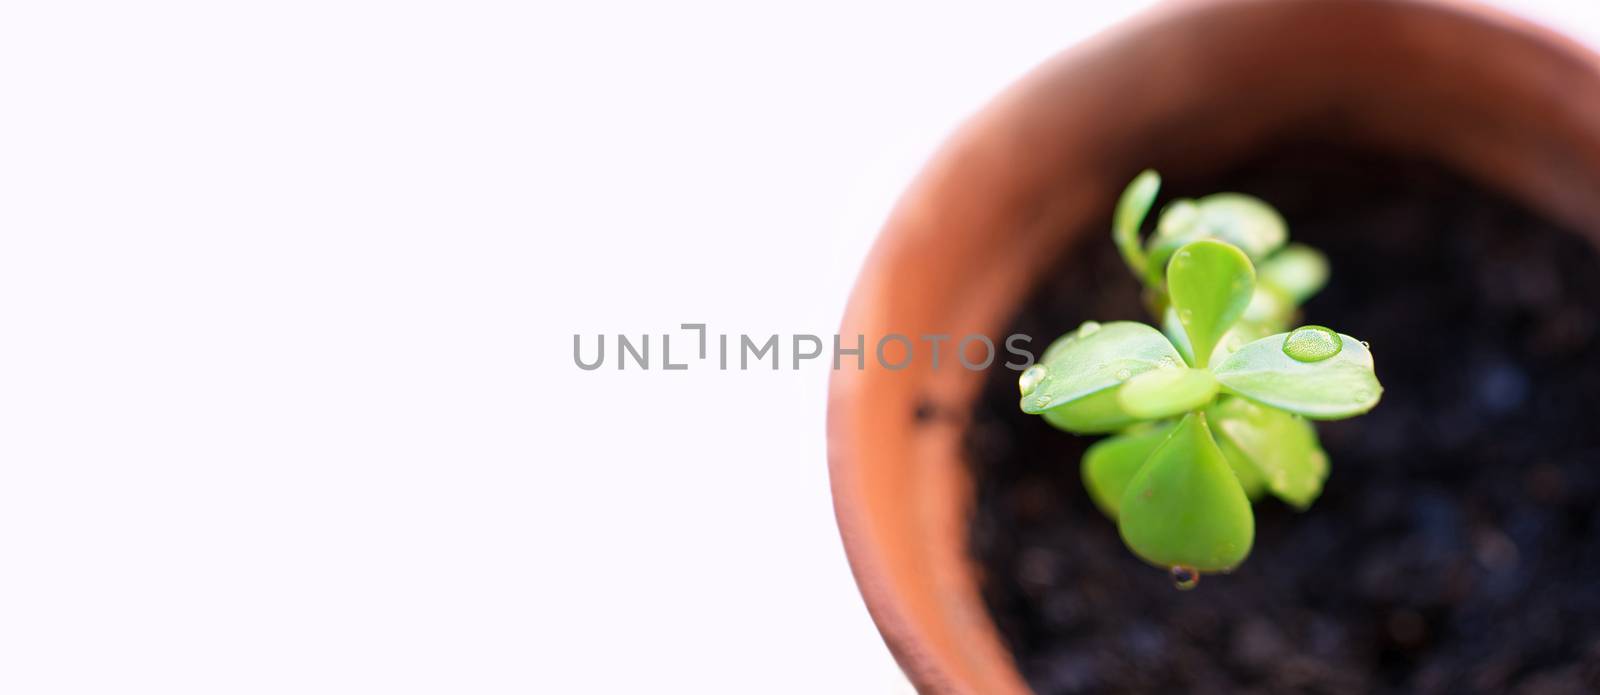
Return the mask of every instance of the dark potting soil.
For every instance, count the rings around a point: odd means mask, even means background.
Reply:
[[[1306,319],[1370,341],[1385,394],[1377,409],[1361,418],[1317,425],[1332,465],[1323,495],[1303,514],[1271,499],[1258,503],[1256,540],[1250,558],[1231,575],[1206,575],[1192,592],[1175,591],[1166,572],[1140,562],[1122,545],[1114,524],[1094,509],[1079,480],[1079,459],[1092,438],[1069,435],[1019,411],[1015,372],[994,369],[971,416],[966,445],[978,492],[970,548],[983,572],[984,600],[1026,679],[1041,694],[1089,692],[1339,693],[1600,692],[1600,419],[1600,255],[1583,238],[1435,166],[1304,147],[1253,163],[1208,182],[1177,182],[1158,202],[1223,190],[1250,192],[1277,206],[1290,223],[1291,236],[1329,254],[1333,282],[1305,307]],[[1052,277],[1034,293],[1007,332],[1035,335],[1035,351],[1084,320],[1143,319],[1135,283],[1122,267],[1105,232],[1097,228],[1067,254]]]

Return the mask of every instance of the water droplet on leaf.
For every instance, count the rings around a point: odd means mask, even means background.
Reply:
[[[1021,395],[1026,396],[1030,394],[1035,390],[1048,374],[1047,370],[1043,365],[1035,364],[1024,371],[1019,378],[1019,387],[1021,391]]]
[[[1182,591],[1186,591],[1195,588],[1199,582],[1200,576],[1199,572],[1193,568],[1181,565],[1177,565],[1170,568],[1170,575],[1175,588]]]
[[[1130,378],[1132,374],[1129,369],[1124,368],[1117,371],[1115,375],[1118,380],[1124,381]]]
[[[1319,362],[1337,355],[1342,349],[1342,338],[1332,330],[1321,326],[1304,326],[1293,331],[1285,338],[1282,349],[1285,354],[1299,362]]]
[[[1051,403],[1051,398],[1047,396],[1041,396],[1036,399],[1035,403],[1037,408],[1043,408]]]
[[[1087,321],[1079,326],[1077,333],[1079,337],[1087,337],[1099,331],[1102,325],[1097,322],[1093,321]]]

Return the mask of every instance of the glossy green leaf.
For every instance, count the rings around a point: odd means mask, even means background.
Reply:
[[[1287,226],[1283,218],[1274,208],[1258,198],[1240,193],[1219,193],[1199,199],[1197,203],[1204,221],[1212,237],[1229,243],[1241,249],[1252,259],[1261,259],[1282,247],[1288,238]]]
[[[1253,503],[1262,496],[1266,489],[1265,479],[1260,471],[1249,458],[1230,441],[1214,432],[1214,438],[1217,445],[1246,495]]]
[[[1124,191],[1118,202],[1114,218],[1113,237],[1119,252],[1136,277],[1144,275],[1147,262],[1140,243],[1139,230],[1160,189],[1160,177],[1154,170],[1145,170],[1133,179]]]
[[[1327,259],[1321,252],[1302,244],[1291,244],[1257,266],[1259,283],[1280,289],[1294,305],[1300,305],[1319,291],[1326,283],[1330,273]]]
[[[1192,348],[1175,309],[1169,306],[1163,311],[1162,332],[1174,346],[1186,363],[1195,364]]]
[[[1229,244],[1213,240],[1203,240],[1184,245],[1173,257],[1167,268],[1167,285],[1172,307],[1176,312],[1193,352],[1190,365],[1205,368],[1218,341],[1241,316],[1251,301],[1255,280],[1253,267],[1243,252]]]
[[[1133,552],[1146,561],[1161,567],[1188,566],[1200,571],[1226,571],[1238,565],[1248,555],[1253,541],[1254,522],[1249,500],[1207,428],[1204,414],[1186,415],[1169,438],[1158,447],[1130,481],[1119,504],[1118,521],[1122,538]]]
[[[1181,358],[1168,340],[1155,328],[1136,322],[1111,322],[1103,324],[1087,322],[1076,331],[1060,338],[1046,349],[1034,373],[1027,381],[1020,405],[1025,413],[1039,414],[1118,386],[1132,377],[1157,368],[1176,366]]]
[[[1219,340],[1210,357],[1208,364],[1218,364],[1230,354],[1246,344],[1271,334],[1281,332],[1284,326],[1276,324],[1259,323],[1241,317]],[[1169,308],[1164,314],[1162,330],[1186,362],[1193,364],[1192,348],[1175,310]],[[1246,317],[1250,313],[1247,308]]]
[[[1213,352],[1211,364],[1217,364],[1247,344],[1278,331],[1276,327],[1241,320],[1232,327],[1219,343],[1217,349]]]
[[[1174,200],[1165,207],[1158,222],[1155,233],[1151,240],[1152,244],[1167,243],[1185,238],[1195,234],[1203,233],[1201,209],[1193,199],[1181,198]],[[1183,241],[1172,246],[1172,251],[1187,242]]]
[[[1186,244],[1205,239],[1219,240],[1240,248],[1252,261],[1258,261],[1271,255],[1282,247],[1287,239],[1287,227],[1282,217],[1269,205],[1254,197],[1236,193],[1220,193],[1196,200],[1180,199],[1171,202],[1163,212],[1155,233],[1148,242],[1144,279],[1147,284],[1157,286],[1163,280],[1167,263],[1177,249]]]
[[[1182,367],[1150,371],[1132,378],[1117,393],[1121,409],[1132,416],[1143,419],[1161,419],[1200,409],[1211,403],[1220,387],[1214,376],[1207,370]]]
[[[1101,434],[1118,432],[1140,422],[1140,418],[1124,411],[1117,396],[1119,388],[1109,388],[1049,409],[1040,414],[1053,427],[1077,434]]]
[[[1265,486],[1277,497],[1302,510],[1310,506],[1320,493],[1328,472],[1328,458],[1319,445],[1313,425],[1304,419],[1278,409],[1261,406],[1240,398],[1226,398],[1209,411],[1211,426],[1219,446],[1230,461],[1237,458],[1257,472]]]
[[[1319,361],[1301,361],[1285,353],[1285,343],[1292,332],[1276,334],[1248,343],[1211,369],[1220,383],[1229,391],[1262,404],[1314,419],[1341,419],[1367,412],[1378,403],[1382,390],[1375,375],[1371,352],[1359,341],[1345,334],[1334,334],[1340,341],[1338,353]]]
[[[1259,277],[1249,303],[1240,319],[1240,323],[1249,323],[1272,328],[1257,335],[1252,339],[1289,329],[1289,323],[1294,317],[1296,305],[1284,290],[1264,283]]]
[[[1133,432],[1106,438],[1089,447],[1083,458],[1081,470],[1085,485],[1093,502],[1109,517],[1115,520],[1122,496],[1128,484],[1151,454],[1172,433],[1174,422]]]
[[[1219,438],[1217,442],[1247,495],[1252,500],[1258,499],[1264,489],[1264,481],[1261,474],[1247,459],[1230,452],[1230,445]],[[1240,346],[1275,331],[1266,330],[1258,325],[1242,321],[1229,330],[1219,342],[1212,355],[1212,363],[1219,363]],[[1192,359],[1187,339],[1174,311],[1168,310],[1165,315],[1164,332],[1187,361]]]
[[[1159,287],[1164,281],[1168,262],[1174,253],[1184,245],[1207,237],[1208,229],[1204,224],[1199,206],[1191,199],[1177,199],[1168,204],[1163,210],[1155,231],[1149,240],[1146,254],[1147,260],[1144,280],[1148,286]]]

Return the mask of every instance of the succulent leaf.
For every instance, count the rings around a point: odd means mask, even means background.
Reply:
[[[1136,276],[1144,275],[1147,262],[1139,240],[1139,230],[1160,188],[1160,176],[1152,170],[1144,170],[1126,188],[1118,201],[1113,222],[1113,239],[1124,260]]]
[[[1188,414],[1152,454],[1127,485],[1119,505],[1118,519],[1121,536],[1132,551],[1141,558],[1160,567],[1184,566],[1207,572],[1229,571],[1245,559],[1253,543],[1254,521],[1250,503],[1235,475],[1212,439],[1203,414]]]
[[[1128,484],[1154,451],[1172,432],[1176,423],[1166,423],[1137,431],[1106,438],[1088,448],[1082,462],[1082,474],[1086,488],[1097,507],[1110,518],[1115,519],[1122,496]]]
[[[1252,300],[1255,281],[1254,270],[1249,260],[1241,250],[1229,244],[1213,240],[1202,240],[1185,245],[1175,254],[1167,269],[1167,285],[1172,307],[1183,329],[1192,352],[1190,365],[1205,368],[1218,341],[1242,316]]]
[[[1375,376],[1373,359],[1366,345],[1354,338],[1318,327],[1305,327],[1290,332],[1271,335],[1246,344],[1211,369],[1219,381],[1228,391],[1261,404],[1313,419],[1330,420],[1347,418],[1367,412],[1378,403],[1383,389]],[[1320,335],[1312,337],[1315,342],[1301,341],[1295,336],[1303,331],[1317,331]],[[1320,359],[1305,359],[1332,351]]]

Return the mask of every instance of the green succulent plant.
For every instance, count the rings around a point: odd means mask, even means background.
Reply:
[[[1146,170],[1127,187],[1115,211],[1113,236],[1121,256],[1144,286],[1146,303],[1163,330],[1139,322],[1087,322],[1053,342],[1019,380],[1022,410],[1075,434],[1113,434],[1089,447],[1081,463],[1084,482],[1092,501],[1117,524],[1124,542],[1137,557],[1170,571],[1178,588],[1194,587],[1201,573],[1231,571],[1248,556],[1255,536],[1252,503],[1268,493],[1303,511],[1319,496],[1330,465],[1310,420],[1336,420],[1366,413],[1378,403],[1382,392],[1367,343],[1324,327],[1309,325],[1291,329],[1302,303],[1321,289],[1329,277],[1327,259],[1311,247],[1289,243],[1285,220],[1264,201],[1234,192],[1168,203],[1148,239],[1141,241],[1139,231],[1161,186],[1158,174]]]

